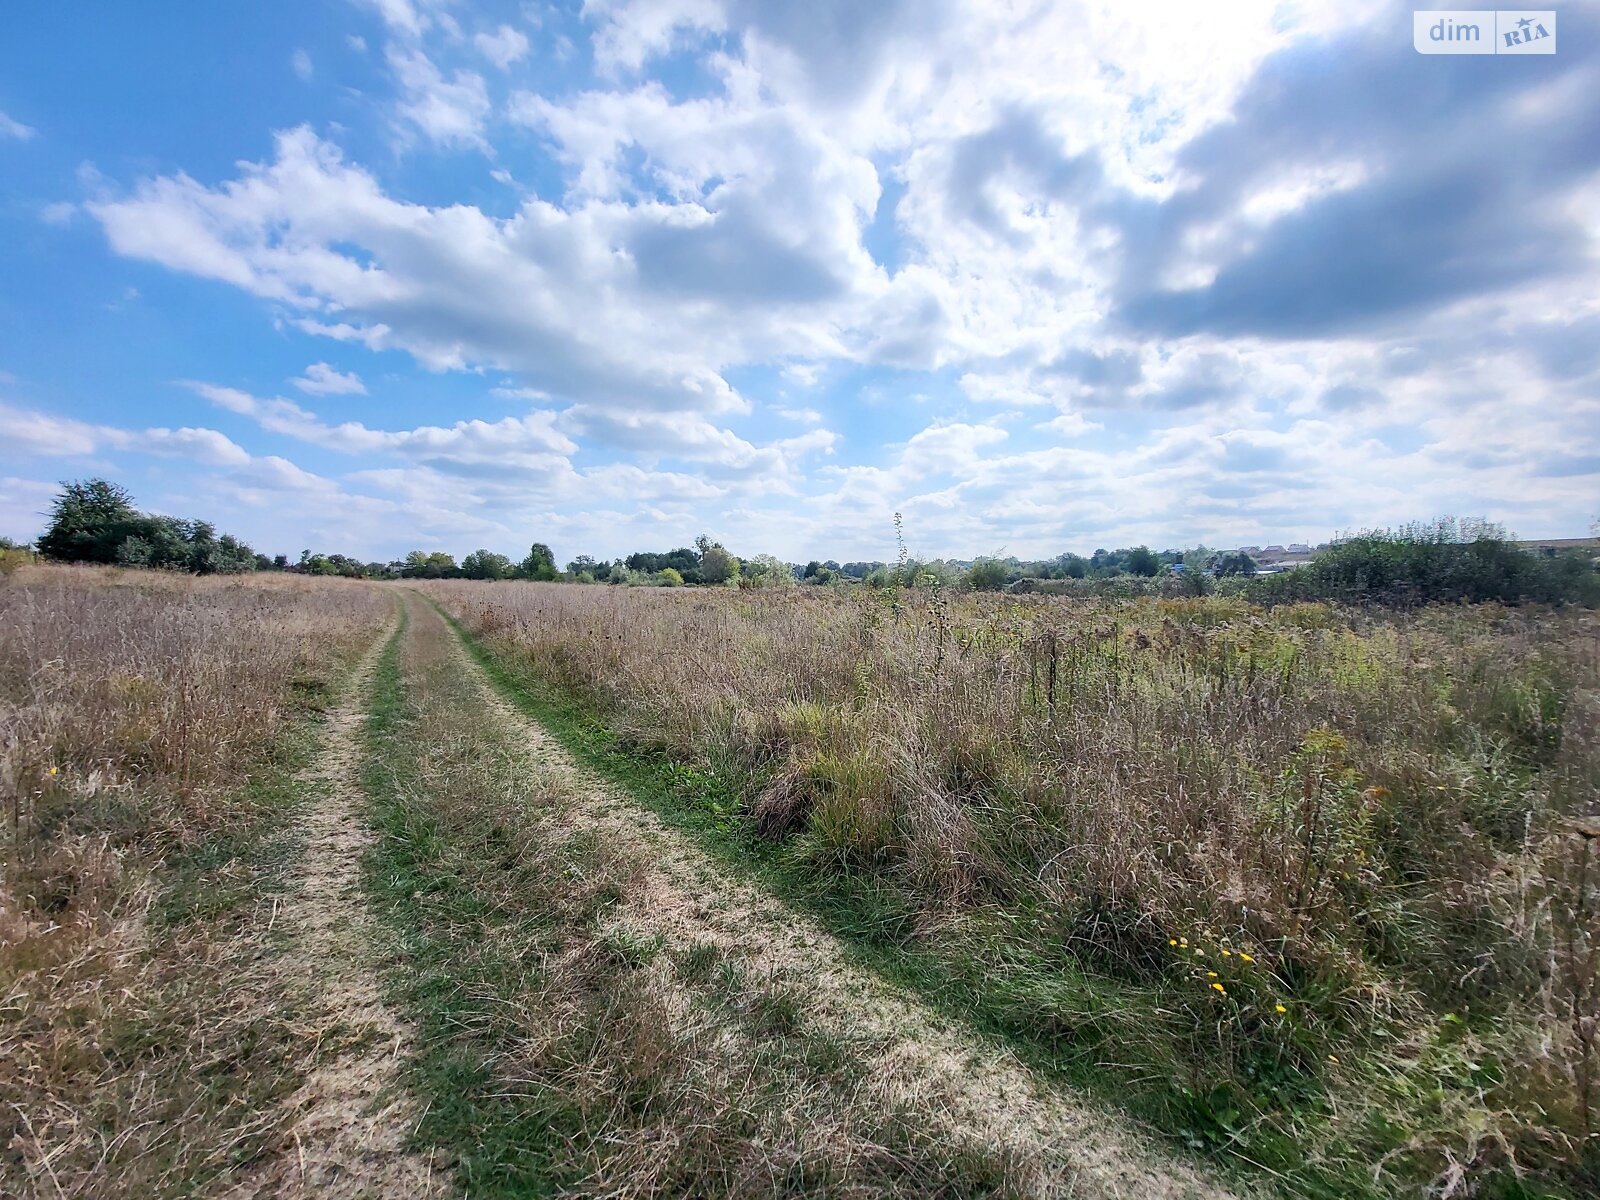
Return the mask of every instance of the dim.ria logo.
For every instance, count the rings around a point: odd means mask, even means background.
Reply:
[[[1556,14],[1554,10],[1419,10],[1414,13],[1414,46],[1419,54],[1554,54],[1556,49]]]

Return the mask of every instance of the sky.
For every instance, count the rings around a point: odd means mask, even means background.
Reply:
[[[282,0],[270,5],[11,5],[0,45],[0,534],[34,537],[60,480],[106,475],[152,511],[209,519],[267,553],[344,552],[363,559],[551,544],[559,560],[682,546],[704,531],[739,553],[842,560],[893,557],[896,511],[914,554],[1045,556],[1104,547],[1288,543],[1441,515],[1485,516],[1528,538],[1586,535],[1600,500],[1600,3],[1562,6],[1554,56],[1417,55],[1410,8],[1377,1],[1201,4],[1006,0],[597,0],[570,4],[433,0]]]

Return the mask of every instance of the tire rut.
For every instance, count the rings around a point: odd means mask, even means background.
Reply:
[[[941,1016],[901,988],[854,964],[835,936],[761,889],[735,877],[628,794],[578,762],[548,731],[505,699],[453,630],[448,638],[482,695],[484,706],[523,746],[528,763],[578,798],[568,819],[615,845],[639,848],[650,867],[624,918],[632,929],[680,947],[707,942],[748,969],[803,995],[807,1021],[863,1047],[875,1095],[914,1103],[950,1130],[993,1144],[1014,1145],[1040,1166],[1029,1195],[1157,1199],[1239,1195],[1194,1165],[1173,1159],[1126,1118],[1040,1078],[1008,1050],[974,1037],[971,1031]],[[409,597],[413,624],[444,621],[430,603]]]
[[[379,991],[375,925],[361,890],[361,858],[373,838],[364,817],[358,774],[362,753],[362,726],[375,671],[393,632],[393,626],[377,639],[347,680],[337,707],[329,714],[320,755],[303,777],[315,798],[305,817],[306,838],[298,887],[284,909],[291,933],[280,963],[285,985],[306,996],[319,1059],[289,1103],[294,1111],[290,1145],[227,1194],[231,1200],[268,1195],[354,1200],[359,1197],[426,1197],[442,1194],[447,1187],[429,1159],[404,1148],[417,1119],[413,1102],[398,1080],[400,1061],[409,1044],[409,1031],[384,1004]]]

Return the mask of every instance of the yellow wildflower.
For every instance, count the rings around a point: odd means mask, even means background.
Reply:
[[[1222,948],[1220,953],[1224,956],[1231,956],[1231,951],[1225,948]]]
[[[58,774],[58,767],[52,766],[49,771],[50,776],[54,776]]]
[[[1217,972],[1213,971],[1208,971],[1207,973],[1208,977],[1213,978],[1217,978]]]
[[[1210,987],[1217,992],[1225,995],[1226,991],[1223,985],[1213,982]]]
[[[1287,1012],[1289,1010],[1282,1004],[1280,1003],[1275,1005],[1276,1012],[1282,1014]]]
[[[1177,946],[1178,944],[1177,939],[1169,939],[1169,946]]]
[[[1329,1061],[1337,1065],[1340,1061],[1337,1056],[1330,1054],[1327,1056]]]
[[[1252,964],[1254,961],[1253,957],[1247,953],[1240,952],[1239,956],[1241,960]]]

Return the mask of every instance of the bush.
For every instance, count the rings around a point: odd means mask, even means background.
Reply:
[[[1600,575],[1583,555],[1542,556],[1527,552],[1505,537],[1503,530],[1485,523],[1445,519],[1395,530],[1370,531],[1335,545],[1304,567],[1252,580],[1246,594],[1262,603],[1326,600],[1408,607],[1435,602],[1572,603],[1593,607],[1600,604]]]

